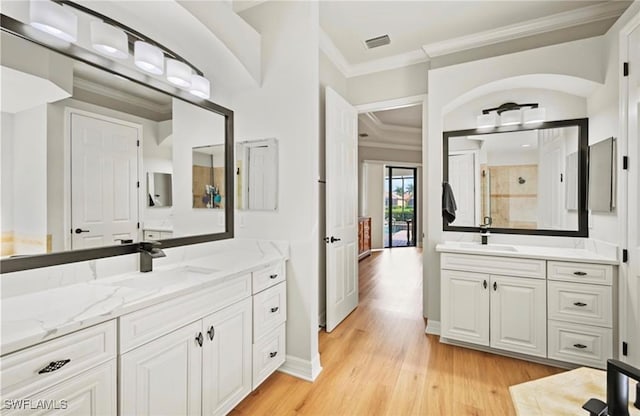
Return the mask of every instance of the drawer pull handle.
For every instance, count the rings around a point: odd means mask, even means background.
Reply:
[[[204,339],[202,332],[199,332],[195,339],[200,347],[202,347]]]
[[[277,351],[273,352],[270,352],[269,354],[270,358],[274,358],[278,353]]]
[[[497,291],[497,282],[495,282],[494,281],[493,286],[494,291]]]
[[[269,276],[271,280],[272,279],[276,279],[278,276],[277,272],[276,274],[272,274]]]
[[[56,371],[61,368],[67,364],[71,361],[70,359],[66,359],[64,360],[54,361],[50,362],[50,364],[38,371],[38,374],[43,374],[52,372]]]
[[[580,271],[577,271],[573,272],[574,275],[579,276],[585,276],[588,274],[585,272]]]
[[[573,344],[574,347],[579,349],[583,349],[587,348],[587,346],[583,344],[579,344],[579,343],[577,344]]]
[[[209,330],[207,331],[208,337],[209,335],[210,340],[213,340],[215,335],[215,331],[214,326],[211,326]]]
[[[579,307],[583,307],[588,305],[587,304],[582,302],[575,302],[572,304]]]
[[[279,307],[273,307],[270,309],[271,313],[274,313],[278,311],[279,309]]]

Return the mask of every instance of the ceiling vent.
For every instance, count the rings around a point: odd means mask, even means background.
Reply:
[[[380,36],[369,39],[364,41],[365,45],[368,49],[372,49],[378,47],[390,44],[390,40],[389,36],[385,34],[385,35]]]

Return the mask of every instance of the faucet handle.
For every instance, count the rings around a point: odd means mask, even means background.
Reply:
[[[490,216],[485,216],[483,219],[483,224],[484,226],[488,226],[492,225],[492,217]]]
[[[608,408],[607,404],[600,400],[595,398],[591,398],[581,407],[588,411],[591,416],[608,416]]]

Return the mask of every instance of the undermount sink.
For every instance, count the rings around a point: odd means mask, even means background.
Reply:
[[[192,266],[189,265],[185,266],[181,266],[165,270],[160,270],[155,272],[145,273],[126,279],[109,282],[109,285],[126,287],[131,288],[148,288],[151,286],[163,286],[173,284],[190,277],[194,278],[204,277],[220,271],[220,270],[211,268]]]
[[[518,251],[515,247],[507,245],[492,244],[488,244],[484,245],[477,243],[463,243],[459,245],[462,248],[482,250],[493,251],[499,251],[516,252]]]

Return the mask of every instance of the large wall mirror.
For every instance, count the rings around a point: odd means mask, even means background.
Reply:
[[[149,230],[164,230],[162,247],[171,247],[233,237],[233,195],[223,195],[225,204],[217,204],[220,209],[202,212],[192,208],[192,151],[193,147],[212,146],[219,149],[216,160],[218,171],[217,189],[233,189],[233,112],[206,100],[191,97],[188,93],[75,45],[58,45],[31,38],[33,29],[3,14],[1,42],[2,98],[1,172],[2,214],[0,226],[2,234],[2,273],[136,252],[138,242],[143,241]]]
[[[443,230],[448,231],[478,231],[481,225],[490,224],[492,232],[505,233],[586,237],[588,233],[586,205],[588,119],[545,122],[533,128],[507,126],[488,130],[477,129],[444,132],[443,180],[450,184],[457,204],[456,219],[451,223],[443,222]]]

